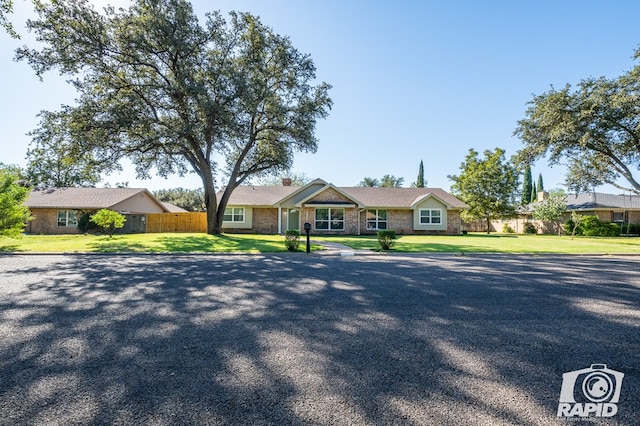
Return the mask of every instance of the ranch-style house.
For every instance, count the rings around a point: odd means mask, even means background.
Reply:
[[[301,187],[291,186],[290,179],[283,179],[283,186],[265,186],[245,185],[237,187],[232,193],[225,209],[223,232],[240,233],[284,234],[286,230],[302,230],[305,223],[310,223],[313,234],[335,234],[352,235],[373,234],[380,230],[393,230],[400,234],[462,234],[461,211],[469,207],[451,194],[439,188],[351,187],[337,187],[319,178]],[[26,203],[35,218],[26,226],[29,233],[61,234],[78,233],[78,214],[106,208],[124,213],[127,218],[123,232],[206,232],[206,213],[185,211],[158,200],[147,189],[123,188],[50,188],[32,191]],[[218,201],[223,194],[219,191]]]
[[[353,187],[337,187],[321,179],[317,179],[301,187],[290,186],[290,180],[284,179],[282,186],[240,186],[234,190],[226,207],[223,225],[224,232],[283,233],[287,230],[302,230],[304,223],[310,223],[313,234],[339,234],[352,235],[371,234],[384,229],[394,230],[400,234],[460,234],[462,230],[461,212],[469,206],[440,188]]]

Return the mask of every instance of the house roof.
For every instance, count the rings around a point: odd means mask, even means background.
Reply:
[[[640,196],[634,195],[619,195],[591,192],[593,193],[587,193],[575,195],[573,194],[567,195],[567,210],[589,210],[606,208],[607,209],[640,209]]]
[[[636,195],[621,195],[592,192],[591,193],[573,194],[566,195],[565,200],[567,211],[581,211],[600,210],[604,209],[609,210],[629,210],[640,209],[640,196]],[[519,211],[524,214],[532,213],[540,202],[535,202],[528,205],[519,207]]]
[[[77,209],[94,209],[109,208],[143,192],[159,205],[163,210],[167,211],[169,210],[146,189],[142,188],[54,188],[38,189],[31,192],[25,202],[25,205],[30,208],[54,208]]]
[[[454,196],[439,188],[405,188],[383,187],[336,187],[321,180],[316,180],[303,187],[281,186],[240,186],[234,190],[230,197],[228,204],[236,206],[274,206],[280,204],[288,197],[298,194],[300,196],[295,196],[289,201],[302,202],[312,198],[317,194],[329,188],[333,188],[362,206],[384,208],[411,208],[418,201],[432,196],[439,200],[452,209],[465,209],[469,207]]]
[[[300,189],[300,187],[288,186],[246,186],[242,185],[234,189],[227,204],[237,206],[254,206],[271,207],[287,196]],[[220,200],[223,189],[217,195],[218,200]]]
[[[173,204],[167,202],[161,201],[162,204],[166,209],[169,213],[182,213],[187,212],[189,211]]]
[[[347,205],[352,203],[359,208],[367,206],[354,196],[354,194],[347,192],[348,188],[342,188],[336,187],[332,184],[325,184],[325,185],[314,192],[309,194],[306,198],[298,201],[297,206],[301,206],[307,203],[313,199],[316,195],[328,189],[331,189],[342,196],[350,201],[328,201],[314,201],[309,204],[336,204],[338,205],[343,204]]]
[[[431,196],[439,200],[452,209],[465,209],[469,207],[454,196],[440,188],[405,188],[383,187],[347,187],[339,189],[360,201],[366,206],[371,207],[403,208],[407,208],[411,207],[418,202]]]

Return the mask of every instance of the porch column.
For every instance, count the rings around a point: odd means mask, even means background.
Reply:
[[[282,234],[282,207],[278,207],[278,234]]]

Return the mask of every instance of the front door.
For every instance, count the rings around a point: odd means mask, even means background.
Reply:
[[[288,217],[287,230],[300,230],[300,211],[295,209],[290,209],[288,215],[287,214]]]

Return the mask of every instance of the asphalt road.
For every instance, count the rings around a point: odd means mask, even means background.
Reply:
[[[423,425],[520,425],[577,424],[557,417],[563,374],[601,364],[624,374],[622,382],[610,374],[606,392],[620,389],[614,417],[595,419],[597,424],[640,425],[640,257],[452,256],[333,256],[286,254],[281,255],[6,255],[0,256],[0,425],[40,424],[44,425],[99,424],[136,425],[212,424]],[[584,384],[587,372],[574,377],[570,390],[581,407],[586,406]]]

